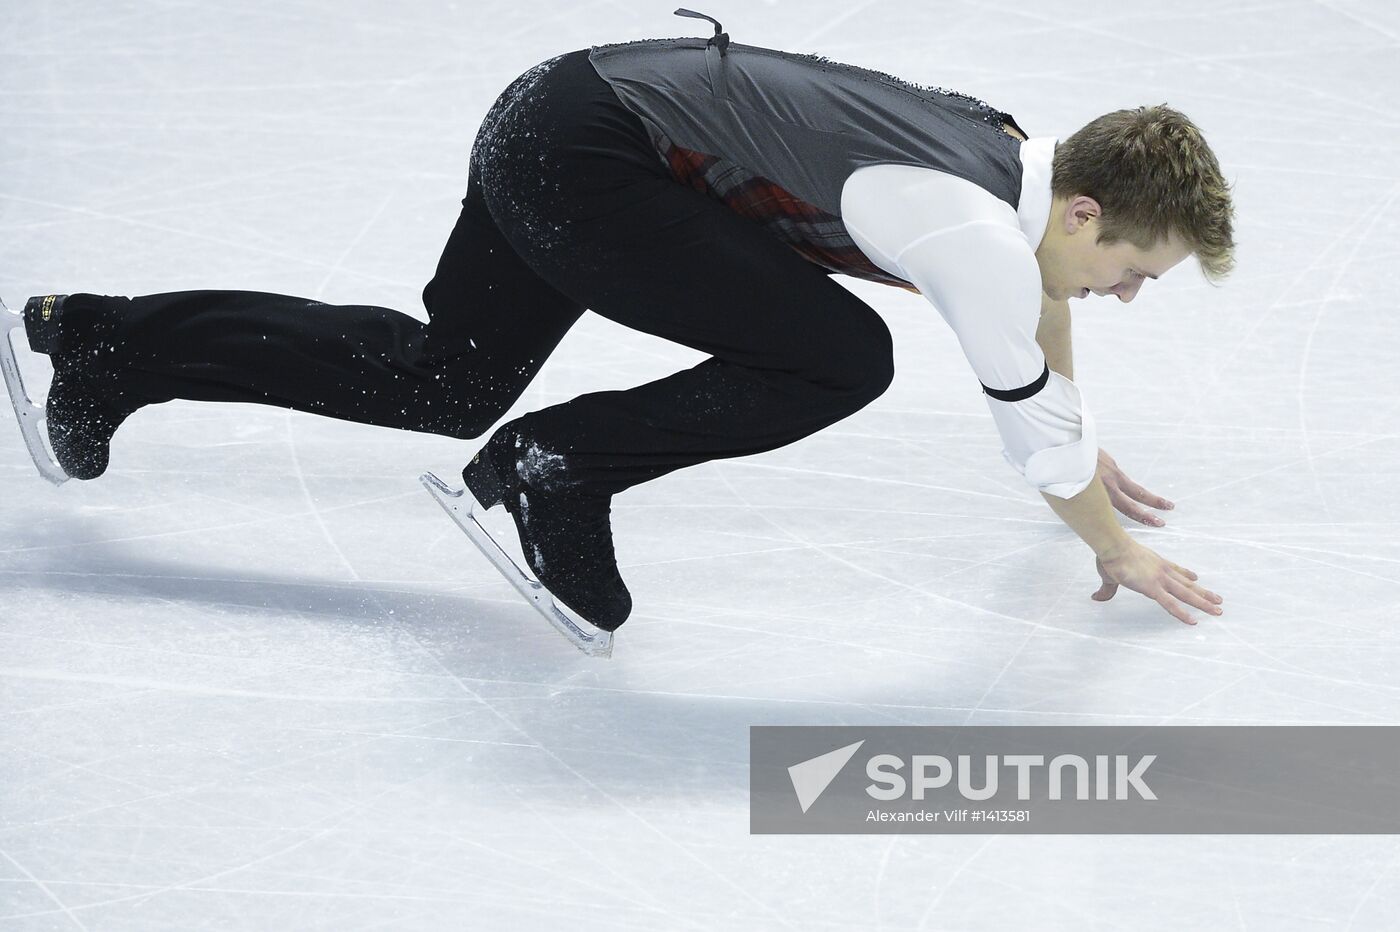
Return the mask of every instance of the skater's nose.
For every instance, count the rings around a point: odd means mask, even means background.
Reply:
[[[1136,296],[1140,289],[1142,283],[1140,279],[1135,281],[1120,282],[1111,288],[1110,292],[1118,296],[1123,303],[1130,303]]]

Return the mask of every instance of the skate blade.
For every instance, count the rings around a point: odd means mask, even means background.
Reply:
[[[508,582],[542,615],[579,650],[590,656],[611,657],[614,634],[576,619],[557,604],[547,588],[524,573],[477,519],[476,509],[485,510],[465,489],[452,489],[430,471],[420,476],[420,482],[480,551],[484,554]]]
[[[7,308],[0,301],[0,368],[24,441],[34,463],[42,477],[56,485],[66,482],[70,478],[52,457],[45,445],[39,424],[44,418],[44,412],[34,404],[25,390],[14,349],[14,331],[23,327],[23,315]]]

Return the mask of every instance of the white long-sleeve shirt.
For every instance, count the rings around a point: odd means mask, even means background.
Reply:
[[[1045,357],[1035,338],[1041,307],[1041,280],[1034,254],[1044,234],[1051,205],[1051,166],[1056,138],[1036,137],[1021,143],[1022,193],[1016,209],[971,181],[921,166],[885,164],[860,167],[844,183],[841,198],[841,219],[856,244],[876,266],[916,286],[952,328],[977,378],[989,389],[1016,390],[1035,383],[1047,371]],[[1004,401],[984,393],[1003,444],[1003,456],[1035,489],[1069,499],[1093,481],[1098,456],[1095,425],[1074,382],[1051,370],[1043,388],[1023,400]]]

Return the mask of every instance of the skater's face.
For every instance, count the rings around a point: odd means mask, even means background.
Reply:
[[[1190,248],[1170,237],[1158,241],[1151,249],[1143,249],[1129,242],[1097,243],[1101,207],[1091,198],[1081,196],[1070,199],[1055,199],[1046,233],[1036,254],[1041,269],[1043,289],[1054,300],[1087,297],[1090,293],[1102,296],[1115,295],[1124,303],[1132,301],[1146,280],[1158,278],[1191,254]]]

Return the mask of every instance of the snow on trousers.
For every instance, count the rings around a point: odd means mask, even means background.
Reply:
[[[670,177],[645,132],[580,50],[549,60],[520,75],[495,102],[476,137],[461,214],[423,296],[430,324],[382,307],[328,305],[288,296],[242,291],[191,291],[129,298],[74,295],[67,300],[61,350],[82,350],[118,403],[128,408],[178,399],[269,404],[364,423],[473,439],[489,429],[518,397],[585,308],[627,327],[686,345],[711,357],[693,367],[629,390],[593,392],[524,416],[519,426],[541,446],[564,457],[566,479],[607,495],[688,465],[769,450],[788,444],[857,411],[884,391],[893,376],[891,334],[873,310],[759,225]]]

